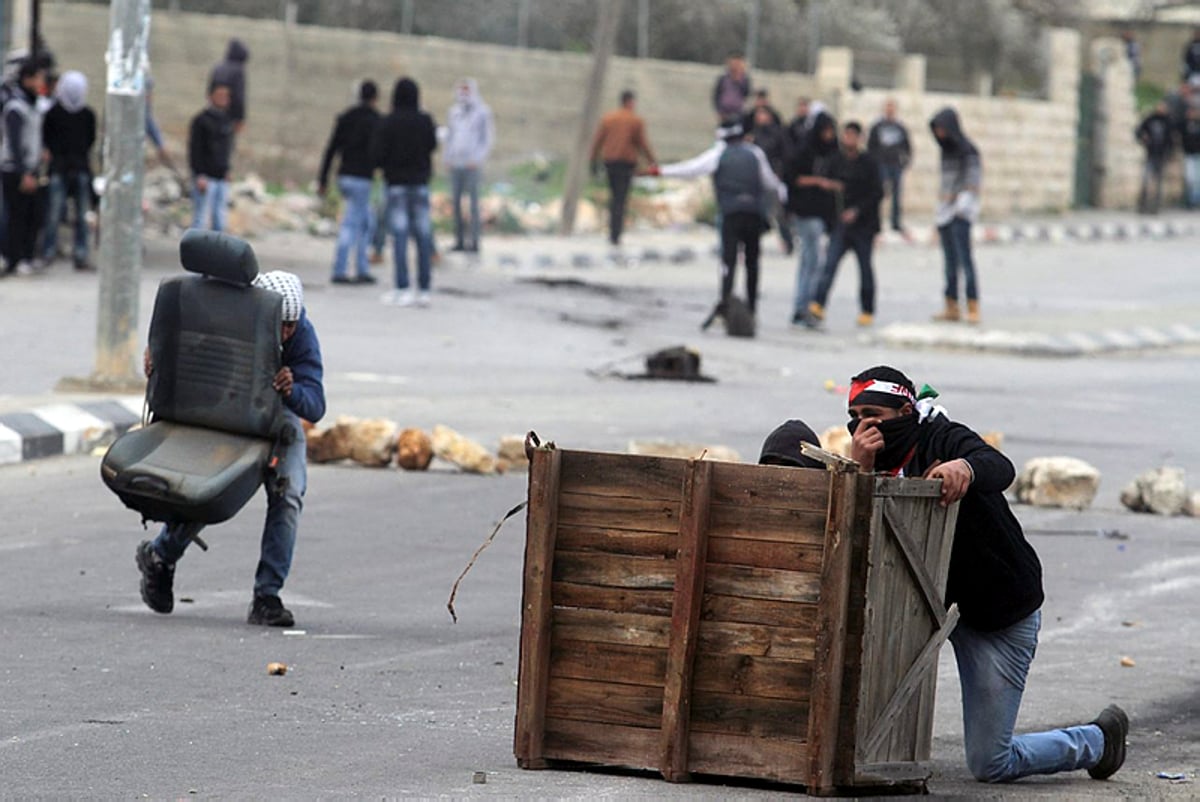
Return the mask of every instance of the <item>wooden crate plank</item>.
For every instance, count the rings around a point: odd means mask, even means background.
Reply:
[[[606,643],[595,643],[557,638],[553,644],[550,667],[550,678],[559,677],[642,685],[658,688],[660,699],[666,671],[666,649]]]
[[[813,659],[814,635],[812,628],[771,627],[749,624],[703,621],[700,626],[698,647],[700,654],[742,655],[772,657],[781,659],[806,661]]]
[[[820,595],[821,581],[820,574],[733,565],[716,564],[709,567],[705,589],[707,593],[748,598],[802,602],[817,602]]]
[[[676,560],[587,552],[575,552],[558,549],[554,555],[553,578],[555,582],[569,582],[575,584],[630,588],[670,590],[675,582]]]
[[[715,463],[712,502],[716,504],[726,504],[749,508],[775,508],[825,513],[829,499],[830,474],[823,470],[800,470],[776,467],[753,466],[730,463]]]
[[[563,453],[560,484],[562,492],[583,493],[594,495],[676,500],[680,497],[687,461],[679,459],[566,450]]]
[[[546,758],[552,759],[578,761],[640,769],[656,769],[656,748],[659,732],[657,728],[641,728],[547,717],[545,723],[546,727],[544,751]]]
[[[564,492],[558,494],[558,525],[592,527],[675,534],[678,530],[679,501],[616,497]]]
[[[817,605],[813,603],[766,600],[706,593],[701,615],[705,621],[717,621],[812,629],[816,619]]]
[[[902,509],[892,497],[883,501],[885,519],[887,519],[893,537],[902,554],[904,566],[910,573],[923,600],[928,607],[928,612],[939,628],[945,615],[945,608],[942,596],[926,566],[924,545],[915,539],[918,534],[924,535],[924,530],[916,527],[922,524],[922,505],[910,504],[907,510]]]
[[[816,546],[823,546],[826,514],[823,510],[792,510],[762,507],[749,507],[713,503],[710,507],[709,538],[722,537],[810,544]]]
[[[769,541],[720,537],[709,538],[708,553],[708,564],[713,563],[753,566],[819,574],[823,557],[823,548],[816,544],[798,544]]]
[[[671,627],[672,636],[668,651],[666,676],[662,704],[662,735],[660,743],[660,770],[665,779],[676,782],[687,778],[688,732],[693,715],[689,707],[692,697],[692,670],[696,648],[706,569],[708,510],[715,464],[705,461],[690,461],[685,475],[681,511],[678,557],[674,562],[676,570]]]
[[[546,712],[547,717],[639,727],[653,727],[661,723],[663,712],[663,694],[661,687],[552,677],[549,684]]]
[[[834,771],[846,641],[845,636],[851,575],[851,556],[858,483],[871,480],[856,473],[832,475],[825,547],[825,561],[820,580],[820,600],[816,630],[812,703],[807,722],[807,740],[809,744],[809,789],[818,793],[829,793],[834,787]]]
[[[694,667],[694,688],[698,691],[710,691],[772,699],[783,699],[795,701],[808,701],[810,692],[812,673],[811,660],[791,660],[743,655],[722,655],[701,653],[696,656]]]
[[[856,488],[857,497],[852,527],[851,572],[850,597],[848,606],[843,667],[842,700],[834,773],[836,786],[849,786],[854,784],[856,756],[858,716],[860,704],[860,691],[865,681],[864,676],[863,657],[868,574],[870,567],[868,558],[870,543],[871,524],[874,514],[874,487],[870,482],[860,481]]]
[[[549,449],[534,450],[529,473],[527,525],[522,594],[522,620],[519,652],[517,712],[514,735],[514,752],[520,765],[530,768],[544,765],[544,722],[553,620],[551,586],[552,563],[554,554],[559,470],[561,465],[561,452]]]
[[[751,696],[697,690],[693,694],[691,702],[691,728],[697,731],[714,732],[762,737],[803,739],[806,735],[809,706],[808,701],[760,698]]]
[[[553,601],[556,607],[571,608],[582,608],[621,613],[636,613],[658,616],[670,616],[672,605],[672,592],[668,590],[652,590],[606,587],[559,582],[554,582],[552,586]]]
[[[678,545],[678,536],[672,533],[646,532],[596,527],[565,526],[560,523],[556,538],[557,550],[586,551],[673,559]]]
[[[940,498],[941,492],[941,480],[895,477],[875,477],[875,496],[881,497],[904,498],[902,497]]]
[[[689,769],[696,773],[755,778],[788,783],[805,784],[808,780],[808,747],[804,741],[779,738],[764,738],[694,731],[689,736]]]
[[[611,643],[666,648],[670,635],[670,618],[666,617],[585,609],[563,608],[556,607],[553,611],[553,637],[600,643]]]

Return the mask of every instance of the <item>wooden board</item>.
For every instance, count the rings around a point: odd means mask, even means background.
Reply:
[[[642,532],[677,533],[680,501],[617,497],[590,494],[565,492],[558,495],[557,525],[607,528]]]
[[[662,499],[679,500],[687,461],[666,458],[573,451],[560,452],[564,455],[560,473],[561,492],[645,499]]]

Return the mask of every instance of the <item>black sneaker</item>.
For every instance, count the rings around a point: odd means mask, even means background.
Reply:
[[[1128,717],[1122,709],[1115,705],[1108,705],[1092,723],[1099,727],[1104,735],[1104,747],[1102,757],[1096,765],[1088,770],[1089,775],[1095,779],[1101,780],[1109,778],[1121,768],[1126,756],[1126,738],[1129,726]]]
[[[355,279],[348,276],[335,276],[331,276],[330,283],[335,284],[352,284],[357,283]]]
[[[377,279],[372,274],[362,274],[356,276],[353,281],[356,284],[373,285],[377,283]]]
[[[255,595],[249,610],[247,622],[254,625],[281,627],[294,627],[294,618],[291,612],[283,606],[282,602],[278,596],[259,596]]]
[[[163,614],[171,613],[173,609],[173,586],[174,564],[166,562],[154,549],[150,541],[143,541],[136,549],[136,563],[142,575],[140,586],[141,597],[146,605],[153,611]]]

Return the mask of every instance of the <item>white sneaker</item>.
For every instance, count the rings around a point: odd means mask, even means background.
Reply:
[[[420,307],[429,307],[431,303],[431,294],[429,290],[420,290],[416,297],[416,305]]]
[[[413,305],[414,301],[414,297],[411,289],[400,290],[396,289],[385,293],[381,296],[381,300],[384,304],[401,307],[408,307]]]
[[[35,270],[32,264],[26,260],[22,260],[17,264],[15,272],[18,276],[28,276],[34,274]]]

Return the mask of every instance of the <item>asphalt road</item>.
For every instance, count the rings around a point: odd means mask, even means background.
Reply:
[[[444,608],[453,579],[502,513],[525,496],[524,480],[313,465],[294,570],[284,594],[304,635],[245,626],[263,505],[261,499],[209,535],[210,553],[192,552],[178,565],[175,614],[155,616],[138,599],[133,547],[147,534],[99,481],[96,457],[71,457],[0,468],[0,554],[0,796],[278,798],[414,796],[766,798],[789,792],[760,786],[670,785],[646,776],[516,769],[511,751],[523,529],[512,520],[462,585],[455,625]],[[823,389],[868,365],[887,361],[938,387],[952,415],[980,430],[1004,431],[1006,451],[1018,466],[1033,456],[1068,453],[1097,465],[1104,477],[1096,504],[1085,514],[1015,508],[1028,529],[1076,529],[1077,535],[1030,535],[1046,570],[1045,624],[1018,728],[1031,729],[1087,721],[1111,700],[1127,708],[1133,721],[1127,768],[1106,784],[1077,773],[996,788],[973,783],[962,759],[958,691],[949,650],[942,655],[934,740],[934,793],[994,797],[1193,796],[1195,786],[1157,779],[1156,772],[1200,769],[1198,668],[1200,529],[1194,519],[1137,516],[1120,510],[1116,494],[1135,474],[1164,463],[1186,467],[1200,486],[1196,354],[1188,349],[1063,360],[883,349],[853,331],[853,265],[846,265],[831,307],[833,322],[824,334],[790,331],[785,324],[792,262],[772,256],[766,267],[762,336],[749,343],[695,330],[714,293],[715,269],[706,255],[693,265],[575,271],[589,285],[556,288],[523,280],[534,276],[446,263],[431,310],[386,309],[369,289],[326,286],[326,242],[279,237],[256,243],[264,267],[300,271],[325,353],[331,414],[382,415],[408,425],[447,424],[487,442],[530,429],[569,447],[623,450],[628,438],[657,436],[731,445],[752,460],[763,435],[785,417],[802,416],[818,429],[842,423],[844,399]],[[1200,275],[1193,263],[1194,241],[980,249],[988,324],[1061,326],[1163,318],[1200,320]],[[0,282],[2,407],[45,399],[58,377],[87,372],[94,324],[95,279],[58,272],[35,279]],[[880,254],[881,321],[924,318],[937,300],[938,278],[933,251],[909,249]],[[638,370],[636,354],[685,341],[699,348],[716,384],[666,384],[593,377],[590,369]],[[171,270],[170,243],[150,242],[143,318],[158,277]],[[1102,528],[1120,529],[1127,541],[1081,534]],[[267,676],[272,660],[292,667],[284,677]]]

